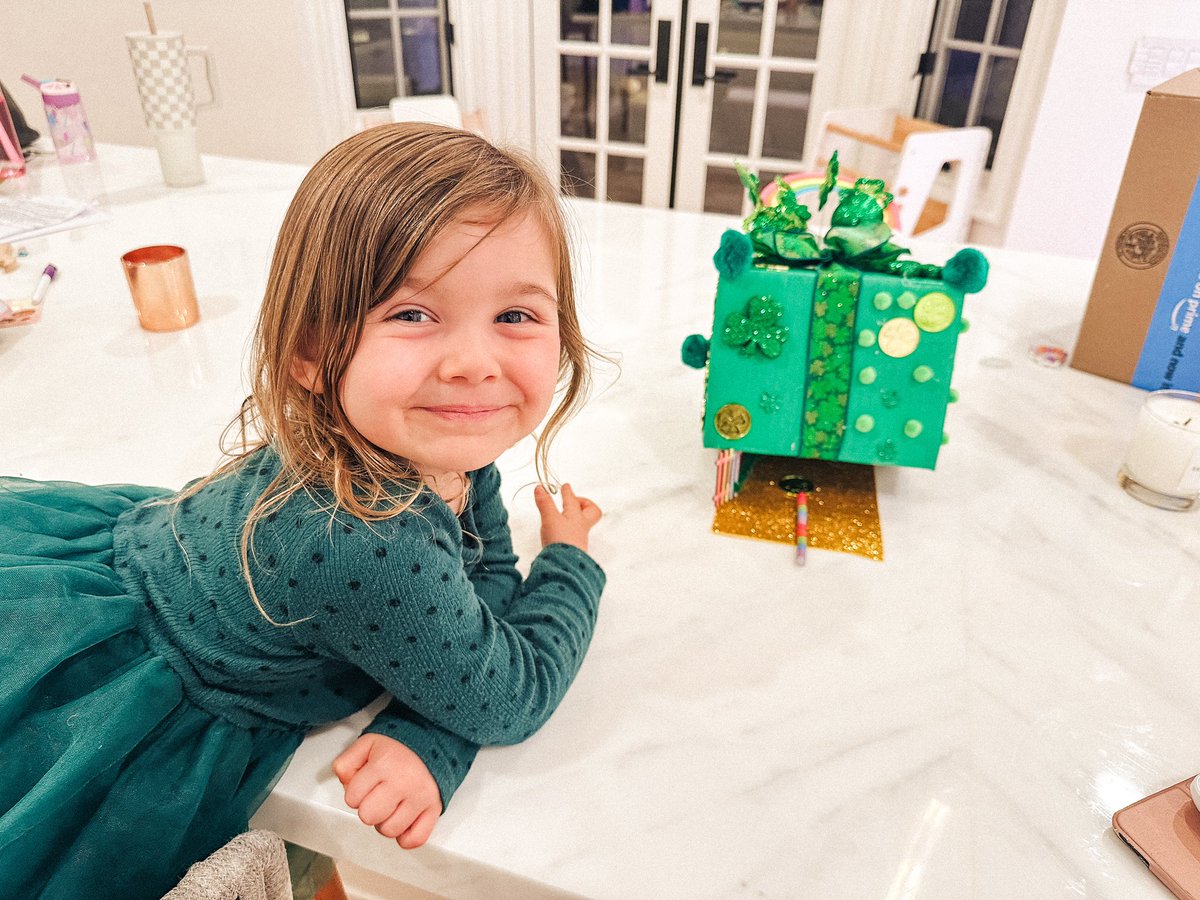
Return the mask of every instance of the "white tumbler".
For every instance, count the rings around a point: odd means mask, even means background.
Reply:
[[[213,59],[204,47],[187,47],[181,32],[159,31],[127,33],[125,38],[133,66],[146,123],[153,137],[165,183],[169,186],[180,187],[202,184],[205,178],[196,138],[196,111],[216,106],[218,100]],[[198,104],[195,100],[188,62],[190,56],[202,56],[205,61],[205,73],[210,96],[206,102]]]

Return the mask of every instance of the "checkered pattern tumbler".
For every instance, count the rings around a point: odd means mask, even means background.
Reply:
[[[165,183],[170,186],[188,186],[204,183],[204,174],[196,140],[196,111],[216,105],[217,97],[212,58],[204,48],[187,47],[180,32],[159,31],[127,33],[125,37],[132,63],[147,127],[151,130],[158,153]],[[195,103],[188,61],[191,55],[204,56],[210,97],[206,103]]]

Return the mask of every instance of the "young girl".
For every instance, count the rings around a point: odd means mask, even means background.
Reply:
[[[588,352],[577,322],[565,230],[554,191],[533,163],[459,130],[402,123],[362,132],[328,152],[303,180],[282,226],[257,327],[252,392],[242,408],[240,450],[215,472],[174,495],[153,488],[0,481],[0,749],[0,886],[10,896],[159,898],[195,863],[244,830],[308,729],[349,715],[386,690],[395,698],[334,767],[361,819],[409,848],[423,843],[481,744],[518,742],[537,730],[563,697],[588,648],[604,577],[585,549],[600,510],[564,484],[561,512],[543,488],[535,489],[544,546],[524,581],[517,571],[494,459],[537,427],[561,387],[561,401],[537,441],[538,468],[543,473],[548,441],[584,398]]]

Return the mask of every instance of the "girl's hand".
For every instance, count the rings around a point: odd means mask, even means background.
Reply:
[[[395,839],[403,849],[414,849],[427,841],[442,811],[439,788],[423,761],[403,743],[383,735],[368,733],[363,735],[333,762],[333,771],[345,788],[345,803],[356,810],[361,821],[374,827],[382,835]]]
[[[534,499],[542,521],[541,538],[543,547],[556,543],[568,543],[586,552],[588,548],[588,536],[591,529],[600,520],[602,513],[599,507],[587,498],[576,496],[569,484],[563,484],[561,489],[562,501],[562,511],[558,509],[551,495],[541,485],[535,486]]]

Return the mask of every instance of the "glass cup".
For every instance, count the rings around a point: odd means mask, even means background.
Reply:
[[[1195,506],[1200,495],[1200,394],[1176,390],[1161,390],[1149,393],[1140,411],[1130,446],[1118,476],[1119,484],[1133,497],[1157,508],[1179,511],[1189,510]]]
[[[151,332],[166,332],[184,329],[196,323],[200,317],[191,272],[186,252],[182,247],[170,245],[155,245],[132,250],[120,257],[141,327]]]

